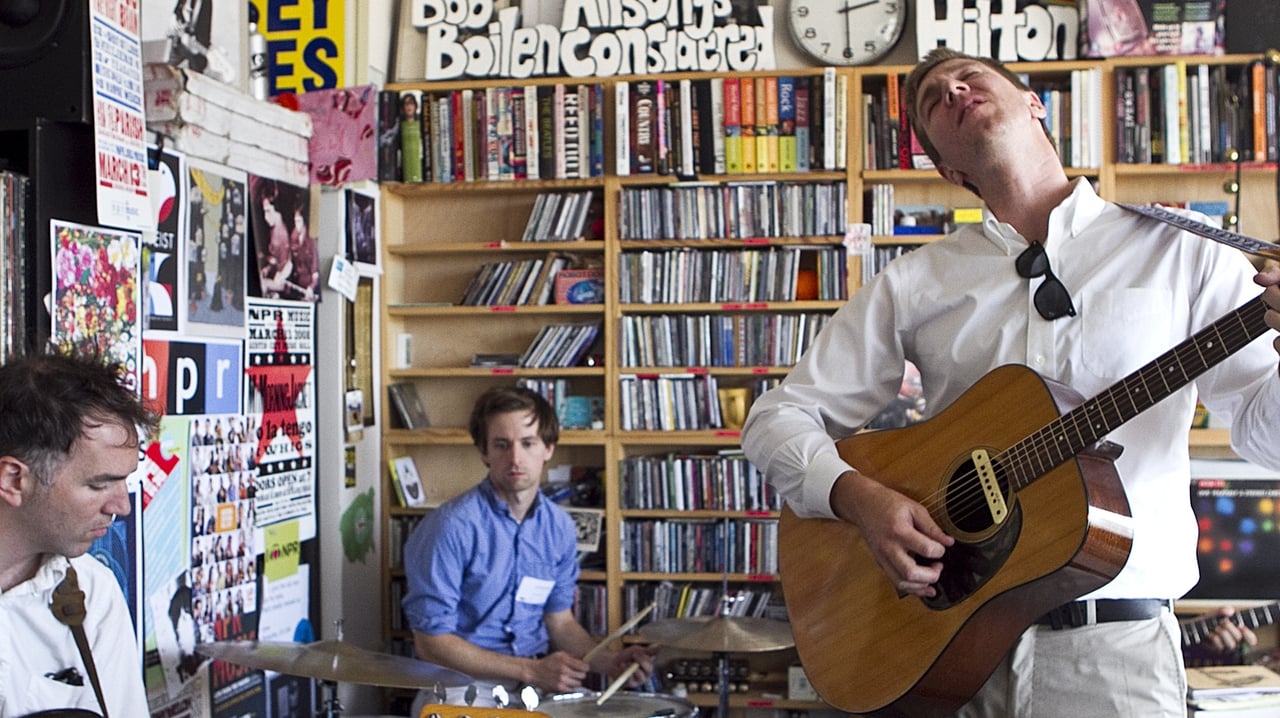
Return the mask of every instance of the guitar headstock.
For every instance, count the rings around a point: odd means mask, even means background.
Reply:
[[[440,704],[429,704],[424,706],[417,718],[551,718],[548,714],[536,711],[531,711],[523,709],[448,705]]]

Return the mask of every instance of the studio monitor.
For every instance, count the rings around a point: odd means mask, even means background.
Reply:
[[[84,0],[0,0],[0,99],[0,128],[25,124],[36,118],[59,121],[92,122],[92,93],[90,67],[91,43],[88,22],[88,2]]]

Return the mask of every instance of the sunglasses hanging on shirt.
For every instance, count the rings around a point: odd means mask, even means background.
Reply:
[[[1043,318],[1051,321],[1066,316],[1075,316],[1076,310],[1067,289],[1051,270],[1048,258],[1043,245],[1038,242],[1033,242],[1016,258],[1015,267],[1020,277],[1028,279],[1044,276],[1044,280],[1035,292],[1033,301],[1036,309]]]

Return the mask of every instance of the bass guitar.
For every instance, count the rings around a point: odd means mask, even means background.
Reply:
[[[860,433],[837,442],[840,457],[866,474],[926,506],[936,523],[957,540],[942,559],[943,569],[935,598],[902,597],[887,581],[855,524],[837,520],[799,518],[787,507],[781,514],[779,542],[780,573],[796,646],[812,686],[834,707],[853,713],[878,712],[915,717],[950,714],[975,694],[1020,634],[1048,610],[1108,583],[1125,565],[1132,543],[1128,502],[1113,463],[1121,448],[1099,440],[1267,331],[1263,299],[1256,297],[1088,401],[1022,365],[995,368],[936,417],[904,428]]]

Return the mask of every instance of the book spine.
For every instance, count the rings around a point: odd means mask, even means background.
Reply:
[[[659,79],[654,81],[656,93],[655,104],[655,123],[656,127],[655,140],[656,165],[658,174],[667,174],[671,173],[670,158],[670,132],[671,124],[669,89],[665,80]]]
[[[524,105],[524,124],[522,130],[525,136],[525,165],[526,178],[530,180],[537,180],[541,178],[540,169],[540,138],[538,130],[538,100],[537,87],[531,85],[523,87]]]
[[[758,94],[762,101],[763,113],[763,130],[764,140],[762,153],[766,172],[777,173],[780,167],[779,147],[778,79],[775,75],[756,79],[758,83],[763,89],[763,93],[758,90]]]
[[[400,143],[399,128],[400,99],[398,90],[383,90],[378,92],[378,120],[379,132],[377,143],[378,181],[383,182],[400,181],[402,176],[399,161]]]
[[[540,179],[546,180],[556,178],[556,155],[557,149],[555,131],[555,94],[553,86],[542,85],[537,88],[538,104],[537,102],[538,144],[539,148],[538,159]]]
[[[527,155],[528,147],[526,135],[526,110],[524,89],[516,87],[509,90],[511,146],[510,159],[511,177],[516,180],[527,180]]]
[[[656,89],[652,80],[637,80],[631,88],[631,97],[633,144],[633,171],[638,174],[652,173],[656,171],[656,117],[657,113]]]
[[[615,174],[619,176],[630,176],[632,167],[631,152],[633,142],[631,128],[630,83],[626,80],[619,80],[614,87],[614,98],[615,104],[614,118]]]
[[[778,138],[777,142],[778,170],[782,172],[795,172],[797,165],[795,127],[796,122],[795,93],[795,80],[791,77],[779,77],[777,81],[777,116]]]
[[[724,174],[726,170],[725,143],[724,129],[725,125],[724,77],[715,77],[710,80],[711,95],[710,99],[711,111],[710,125],[709,129],[712,142],[713,162],[711,171],[717,174]]]
[[[680,134],[679,138],[680,152],[680,162],[679,173],[690,177],[695,174],[694,166],[695,162],[694,150],[692,81],[687,79],[681,79],[678,84],[680,117],[679,124]]]
[[[558,178],[577,178],[582,177],[581,155],[582,151],[582,137],[580,97],[576,87],[559,86],[561,93],[561,115],[560,130],[562,139],[561,164],[562,171],[557,174]]]
[[[743,173],[757,173],[756,121],[755,112],[756,105],[755,96],[755,84],[753,79],[749,77],[743,77],[740,83],[740,128],[742,139],[741,145]]]
[[[797,84],[795,94],[795,142],[796,170],[801,172],[810,170],[811,146],[811,101],[811,78],[807,77],[797,78]]]
[[[400,93],[401,113],[399,126],[400,136],[402,181],[409,183],[423,182],[421,93],[417,91],[407,90]]]
[[[821,106],[822,106],[823,150],[822,155],[823,159],[822,168],[829,170],[836,168],[836,119],[835,115],[836,97],[836,76],[835,69],[829,67],[823,69],[823,84]]]
[[[738,78],[726,77],[723,81],[724,109],[724,118],[725,172],[731,174],[738,174],[743,172],[742,159],[742,141],[740,120],[741,113],[740,83]]]

